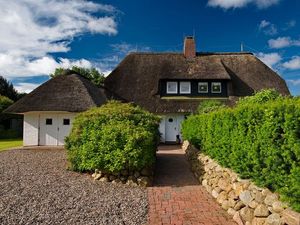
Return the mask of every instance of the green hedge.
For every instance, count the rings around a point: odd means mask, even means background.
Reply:
[[[234,108],[226,108],[210,113],[190,116],[182,125],[182,132],[185,139],[188,140],[202,151],[218,161],[221,165],[232,169],[238,173],[244,178],[250,178],[259,185],[267,187],[281,194],[282,198],[290,203],[295,210],[300,211],[300,98],[280,98],[261,104],[251,100],[248,104],[245,100]]]
[[[121,103],[116,101],[112,101],[98,108],[94,108],[78,115],[74,121],[71,133],[66,139],[66,147],[69,161],[71,162],[71,169],[78,171],[91,171],[98,169],[110,173],[117,173],[125,169],[131,171],[141,170],[142,168],[151,166],[155,161],[155,155],[159,137],[158,129],[160,118],[152,114],[130,104]]]

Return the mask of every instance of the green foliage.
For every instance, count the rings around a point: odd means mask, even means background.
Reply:
[[[155,161],[155,153],[159,138],[159,134],[158,129],[160,118],[131,104],[116,102],[118,101],[112,101],[102,106],[86,111],[77,116],[73,124],[71,134],[66,139],[66,147],[68,154],[68,158],[71,163],[72,169],[78,171],[91,171],[98,169],[112,173],[117,173],[125,169],[132,171],[140,170],[145,167],[151,166]]]
[[[61,75],[69,74],[70,73],[74,72],[78,74],[79,74],[92,82],[96,85],[99,86],[103,84],[105,79],[104,74],[100,73],[97,69],[93,68],[86,68],[75,66],[74,66],[70,69],[72,70],[61,68],[56,68],[54,73],[49,75],[52,78]]]
[[[5,96],[0,95],[0,113],[7,108],[12,104],[13,104],[13,101],[7,97]]]
[[[0,95],[5,96],[14,101],[15,101],[21,98],[24,94],[21,94],[16,91],[13,86],[12,83],[8,82],[8,80],[1,76],[0,77]]]
[[[200,114],[205,113],[209,113],[220,109],[225,107],[224,103],[220,101],[216,100],[206,100],[201,103],[200,104],[197,109],[197,113]]]
[[[222,165],[232,169],[245,178],[250,178],[259,185],[267,187],[281,194],[282,198],[288,202],[295,210],[300,211],[300,104],[300,99],[294,98],[275,97],[276,100],[268,101],[267,104],[261,104],[266,92],[262,93],[258,93],[257,102],[250,97],[248,103],[244,102],[233,109],[229,108],[222,109],[208,114],[203,114],[190,116],[182,125],[182,130],[184,138],[188,140],[207,154],[218,161]]]
[[[238,105],[257,104],[255,103],[262,104],[267,103],[267,102],[282,98],[283,97],[279,92],[274,89],[267,89],[260,91],[251,96],[247,96],[242,98],[238,101]]]

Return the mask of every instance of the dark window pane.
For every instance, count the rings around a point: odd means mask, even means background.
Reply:
[[[173,122],[173,118],[169,118],[168,122],[169,121],[171,124]]]
[[[52,125],[52,119],[51,118],[47,118],[46,121],[46,125]]]
[[[70,125],[70,119],[63,119],[63,125]]]

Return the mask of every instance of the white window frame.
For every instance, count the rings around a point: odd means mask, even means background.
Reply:
[[[181,81],[180,84],[180,94],[191,94],[191,82],[189,81]],[[182,90],[182,86],[181,85],[183,84],[189,84],[189,90],[188,91],[184,91]]]
[[[167,94],[177,94],[178,92],[178,82],[174,81],[169,81],[166,83],[167,89]],[[169,89],[169,85],[170,83],[175,84],[176,84],[176,91],[170,91]]]
[[[209,92],[208,87],[208,82],[198,82],[198,93],[208,93]],[[204,83],[207,87],[207,90],[205,91],[201,91],[200,86],[200,85],[204,85]]]
[[[221,82],[212,82],[211,85],[211,93],[222,93],[222,86]],[[220,91],[214,91],[213,88],[214,85],[219,85],[220,87]]]

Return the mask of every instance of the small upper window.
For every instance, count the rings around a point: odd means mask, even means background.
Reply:
[[[211,92],[214,93],[221,93],[221,82],[212,82],[211,88],[212,88]]]
[[[170,94],[177,94],[178,93],[177,86],[177,82],[167,82],[167,93]]]
[[[201,93],[208,93],[208,82],[199,82],[198,85],[198,92]]]
[[[46,118],[46,125],[52,125],[52,119],[50,118]]]
[[[183,82],[180,82],[180,93],[183,94],[190,94],[191,92],[191,82],[186,82],[187,81]]]
[[[70,119],[63,119],[63,125],[70,125]]]

